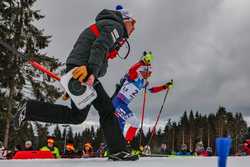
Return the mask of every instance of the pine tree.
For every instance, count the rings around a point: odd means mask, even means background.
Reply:
[[[17,145],[24,146],[25,141],[29,140],[32,141],[33,145],[34,146],[35,146],[36,140],[35,135],[34,137],[34,132],[32,124],[28,122],[24,123],[26,124],[22,130],[23,131],[14,131],[16,132],[11,135],[16,136],[15,138],[11,138],[10,142],[9,140],[9,146],[11,146],[7,149],[12,149]]]
[[[183,130],[181,130],[182,136],[182,144],[188,144],[186,143],[187,139],[187,136],[189,124],[188,119],[187,112],[185,111],[182,116],[180,120],[181,129]]]
[[[38,10],[33,10],[32,8],[36,0],[0,0],[0,39],[7,43],[11,46],[21,51],[25,54],[27,58],[31,58],[35,59],[40,62],[43,61],[45,65],[52,67],[52,69],[56,67],[58,63],[54,58],[50,58],[45,55],[40,54],[39,50],[44,48],[48,46],[50,36],[44,34],[44,30],[41,30],[34,26],[34,21],[38,21],[44,17]],[[18,103],[24,99],[24,92],[22,92],[23,88],[27,81],[31,82],[32,88],[36,99],[42,99],[46,101],[52,101],[60,95],[54,87],[45,82],[40,83],[36,83],[32,81],[32,77],[25,77],[26,72],[30,73],[34,73],[34,71],[32,72],[23,69],[28,65],[23,62],[23,58],[19,57],[0,45],[0,80],[1,96],[0,101],[4,103],[0,107],[0,111],[4,111],[4,114],[2,114],[5,127],[4,140],[4,144],[7,148],[10,134],[10,122],[12,115],[16,112],[17,108],[16,107]]]
[[[149,141],[151,136],[151,129],[149,127],[148,130],[146,134],[146,143],[147,145]]]
[[[144,146],[145,145],[147,141],[146,142],[146,137],[144,132],[143,129],[140,128],[138,131],[137,136],[138,134],[138,145],[140,145]]]
[[[57,124],[54,130],[53,135],[56,139],[57,140],[61,140],[62,138],[61,130],[60,129],[58,125],[59,124]]]
[[[67,133],[67,140],[69,141],[73,141],[74,136],[73,131],[71,126],[69,126]]]
[[[188,145],[190,150],[193,151],[197,142],[201,141],[204,143],[204,147],[212,147],[213,150],[215,150],[215,141],[217,137],[222,136],[230,136],[233,140],[233,153],[237,152],[240,143],[241,145],[245,139],[250,138],[250,133],[249,127],[247,130],[247,125],[243,118],[242,114],[240,113],[233,114],[233,112],[227,112],[225,107],[220,106],[216,114],[203,115],[197,111],[194,116],[192,109],[190,112],[188,118],[186,110],[181,117],[179,122],[168,120],[165,126],[163,134],[159,129],[157,133],[154,138],[154,143],[152,142],[150,143],[152,148],[155,147],[154,151],[159,148],[161,143],[167,143],[168,147],[173,151],[180,148],[181,144],[184,143]],[[147,139],[151,134],[150,129],[147,134]]]
[[[48,131],[48,127],[51,125],[47,124],[43,125],[38,123],[35,123],[35,128],[36,126],[38,136],[39,136],[38,140],[37,144],[38,142],[38,148],[40,148],[45,145],[47,145],[47,140],[49,132]]]
[[[99,148],[101,142],[102,144],[104,141],[104,137],[103,132],[101,128],[97,128],[96,131],[95,140],[94,141],[94,145],[93,143],[94,148]]]
[[[82,150],[82,144],[81,137],[80,133],[75,133],[74,140],[74,144],[76,151],[78,151]]]
[[[248,127],[246,132],[245,137],[246,139],[250,139],[250,127]]]
[[[62,149],[64,146],[64,138],[62,137],[62,133],[60,129],[58,124],[57,124],[54,129],[52,137],[53,136],[54,136],[56,141],[57,141],[57,146]]]
[[[81,137],[82,135],[82,139],[83,143],[91,142],[92,140],[92,136],[90,128],[85,128],[84,132],[83,130]]]
[[[165,142],[163,143],[168,144],[166,145],[170,148],[169,149],[171,148],[172,140],[172,133],[171,135],[172,129],[172,124],[171,119],[169,119],[164,128],[164,130]]]
[[[221,106],[220,106],[216,114],[217,126],[217,130],[218,136],[222,136],[225,135],[225,124],[227,120],[226,119],[226,111],[225,107]]]

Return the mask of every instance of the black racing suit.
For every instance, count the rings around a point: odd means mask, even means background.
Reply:
[[[106,54],[113,49],[118,40],[122,38],[128,38],[128,35],[125,29],[121,14],[118,12],[105,9],[99,13],[96,18],[96,24],[100,32],[98,37],[93,34],[90,30],[90,28],[85,29],[80,35],[74,46],[66,62],[67,67],[66,71],[69,71],[73,68],[79,66],[86,65],[89,73],[93,74],[96,78],[95,82],[99,82],[94,87],[97,93],[97,98],[91,103],[97,111],[100,117],[100,125],[104,132],[104,136],[108,146],[110,153],[114,153],[126,150],[126,144],[117,119],[114,114],[115,110],[113,106],[110,98],[97,78],[105,76],[108,65],[108,61],[106,57]],[[90,109],[90,105],[80,111],[71,100],[71,108],[63,105],[52,104],[33,100],[28,100],[26,107],[26,120],[65,124],[81,124],[86,118]]]

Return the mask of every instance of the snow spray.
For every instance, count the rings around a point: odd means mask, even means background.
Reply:
[[[220,137],[216,139],[216,151],[218,158],[218,167],[226,167],[227,158],[229,154],[231,147],[232,139],[228,137]]]

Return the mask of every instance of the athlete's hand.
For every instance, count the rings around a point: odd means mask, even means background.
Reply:
[[[73,70],[72,74],[74,79],[78,79],[82,84],[83,81],[87,76],[88,75],[87,68],[84,64],[83,66],[77,67]]]
[[[63,96],[63,100],[65,101],[69,99],[69,95],[65,92]]]
[[[170,88],[173,87],[173,80],[169,81],[171,82],[166,83],[166,88]]]

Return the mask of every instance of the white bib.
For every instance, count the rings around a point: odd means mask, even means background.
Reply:
[[[129,101],[132,101],[139,92],[140,90],[131,82],[126,81],[123,85],[120,91],[118,92],[121,94]]]

